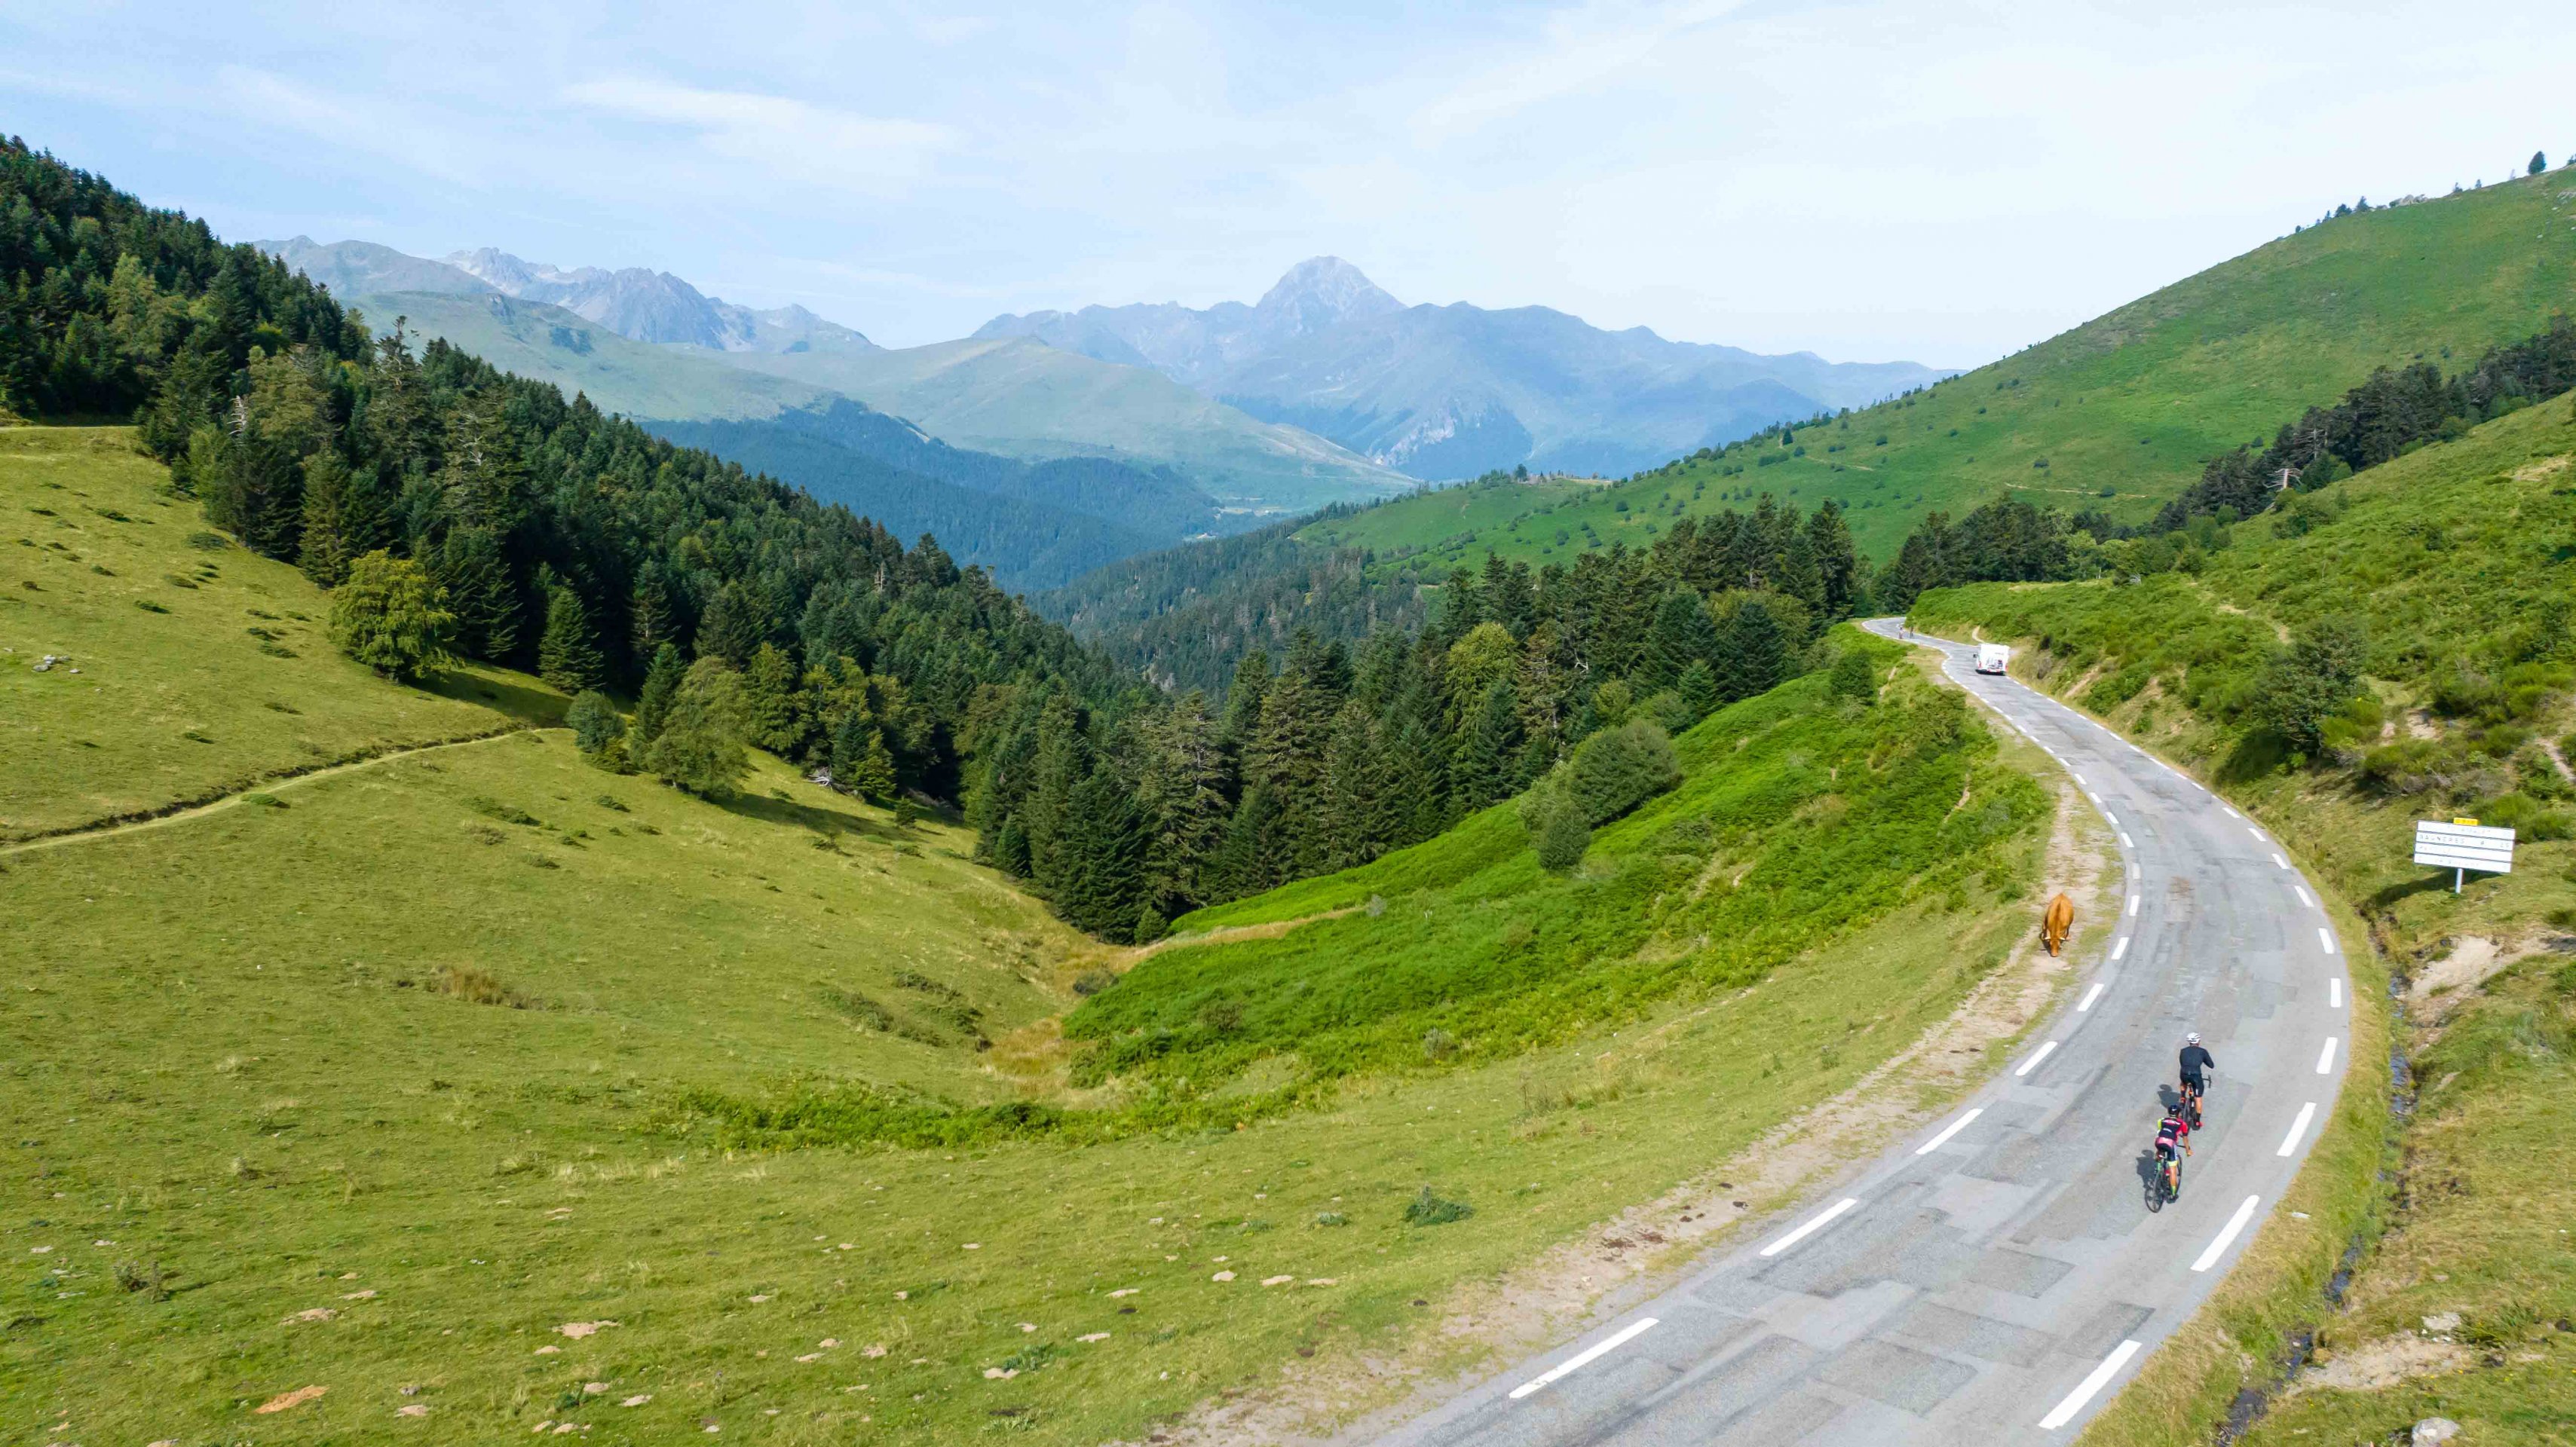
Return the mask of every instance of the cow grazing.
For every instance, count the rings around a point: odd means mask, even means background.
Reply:
[[[2043,942],[2052,958],[2059,955],[2070,933],[2074,916],[2074,908],[2070,898],[2061,891],[2050,900],[2045,910],[2042,929]]]

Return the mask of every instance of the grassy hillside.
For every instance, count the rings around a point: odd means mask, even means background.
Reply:
[[[2319,1353],[2246,1440],[2265,1443],[2378,1439],[2432,1414],[2457,1418],[2482,1442],[2553,1442],[2576,1410],[2555,1322],[2576,1313],[2576,1255],[2550,1202],[2564,1173],[2576,1084],[2565,1064],[2576,1026],[2576,794],[2571,599],[2576,597],[2576,412],[2565,398],[2499,419],[2301,498],[2292,509],[2215,534],[2196,571],[2162,573],[2137,584],[1984,585],[1927,594],[1913,614],[1917,625],[2023,641],[2015,670],[2199,769],[2296,847],[2363,916],[2405,983],[2398,1043],[2421,1093],[2399,1141],[2394,1184],[2340,1313],[2308,1296],[2285,1319],[2317,1322]],[[2326,762],[2293,769],[2267,712],[2284,646],[2335,622],[2358,623],[2368,641],[2359,688],[2325,725]],[[2512,875],[2475,877],[2456,895],[2450,875],[2408,861],[2413,821],[2465,815],[2516,826],[2521,836]],[[2246,1367],[2229,1363],[2199,1396],[2200,1421],[2224,1414]]]
[[[1493,550],[1533,562],[1585,546],[1647,542],[1664,517],[1710,512],[1760,490],[1812,507],[1828,497],[1843,501],[1863,549],[1884,558],[1927,510],[1961,513],[2005,490],[2069,511],[2093,505],[2135,523],[2194,480],[2206,458],[2271,432],[2309,405],[2328,403],[2379,366],[2477,353],[2541,329],[2554,313],[2576,307],[2576,207],[2568,180],[2553,173],[2444,198],[2343,217],[2269,243],[1994,364],[1797,436],[1792,445],[1741,443],[1721,459],[1676,465],[1611,488],[1581,491],[1497,488],[1470,499],[1447,492],[1403,501],[1313,528],[1315,540],[1464,560]]]
[[[1591,873],[1541,884],[1489,814],[1464,833],[1358,876],[1232,907],[1234,919],[1273,919],[1360,891],[1389,899],[1386,922],[1429,913],[1462,981],[1515,957],[1488,929],[1517,890],[1559,921],[1596,902],[1669,983],[1545,1030],[1357,1075],[1239,1129],[1157,1131],[1116,1122],[1176,1082],[1138,1070],[1091,1084],[1059,1030],[1086,974],[1117,963],[997,875],[967,862],[968,834],[945,821],[906,825],[763,762],[740,796],[717,805],[584,763],[559,729],[525,730],[262,784],[154,828],[0,844],[0,941],[13,1007],[0,1015],[0,1171],[21,1204],[0,1223],[0,1416],[67,1440],[448,1441],[571,1423],[611,1442],[721,1431],[772,1442],[978,1441],[1000,1421],[1053,1442],[1137,1436],[1222,1392],[1415,1344],[1449,1367],[1475,1348],[1423,1329],[1477,1284],[1729,1160],[1807,1104],[1847,1086],[1944,1017],[2025,935],[2040,846],[2031,786],[1963,713],[1906,684],[1873,708],[1829,701],[1813,679],[1714,719],[1685,743],[1685,786],[1600,836]],[[117,433],[0,432],[7,497],[71,520],[75,503],[157,520],[37,538],[29,601],[0,608],[11,648],[31,617],[99,649],[103,686],[46,695],[8,773],[41,778],[93,751],[137,771],[174,748],[109,681],[176,677],[208,708],[230,689],[293,731],[326,719],[351,753],[446,735],[420,722],[497,728],[521,715],[397,688],[342,665],[309,633],[325,602],[296,572],[212,552],[218,573],[151,614],[108,584],[198,556]],[[1014,1105],[1110,1123],[1083,1144],[1000,1132],[929,1149],[784,1145],[714,1106],[853,1094],[935,1113]],[[1911,891],[1893,867],[1858,907],[1708,949],[1690,931],[1811,896],[1814,838],[1950,854],[1966,827],[1983,847]],[[1133,1001],[1235,949],[1252,979],[1304,945],[1305,934],[1165,950],[1092,1002]],[[1634,889],[1684,851],[1749,872],[1679,912],[1639,914]],[[204,731],[238,777],[263,773],[274,741],[217,713]],[[1729,1191],[1746,1205],[1665,1229],[1691,1240],[1797,1188],[1788,1173]],[[294,658],[239,651],[234,601],[276,616]],[[1929,789],[1948,810],[1966,777],[1983,803],[1930,832],[1904,825]],[[551,695],[529,681],[482,672],[459,688],[525,700],[533,719]],[[1404,1217],[1425,1185],[1475,1213],[1434,1227]],[[1275,1063],[1195,1094],[1255,1106]],[[95,818],[106,805],[37,788],[43,818]],[[136,795],[146,803],[222,782],[205,772]],[[1863,788],[1849,764],[1872,745],[1887,779]]]
[[[407,329],[419,337],[441,337],[505,371],[558,386],[566,395],[585,394],[602,410],[632,417],[679,420],[733,419],[756,420],[831,400],[827,388],[728,367],[708,356],[631,340],[564,308],[502,296],[406,292],[349,298],[376,331],[389,331],[397,317],[408,317]]]
[[[1565,876],[1541,870],[1513,805],[1485,810],[1435,839],[1360,867],[1184,917],[1184,931],[1357,910],[1264,942],[1166,950],[1068,1020],[1069,1037],[1098,1043],[1088,1069],[1205,1083],[1267,1064],[1315,1077],[1405,1068],[1448,1056],[1506,1055],[1559,1040],[1591,1022],[1628,1020],[1672,996],[1744,987],[1787,958],[1919,899],[1963,898],[1972,881],[1999,892],[2016,885],[2019,849],[2046,808],[2040,788],[1995,762],[1993,747],[1956,693],[1908,680],[1868,707],[1837,699],[1817,674],[1716,713],[1678,741],[1682,784],[1600,831],[1582,865]],[[1843,646],[1894,654],[1846,629]]]
[[[296,569],[245,551],[206,527],[194,502],[167,495],[168,472],[137,452],[129,429],[0,428],[0,654],[0,842],[167,808],[376,751],[473,736],[555,716],[563,700],[519,676],[470,667],[447,676],[437,693],[389,689],[328,645],[325,602]],[[46,654],[66,660],[38,672]]]
[[[1380,499],[1414,487],[1414,481],[1296,428],[1263,422],[1207,399],[1148,368],[1111,365],[1024,339],[953,342],[867,354],[704,352],[704,358],[826,388],[911,420],[955,445],[1025,458],[1096,454],[1146,466],[1167,465],[1230,506],[1258,513],[1302,513],[1336,502]]]

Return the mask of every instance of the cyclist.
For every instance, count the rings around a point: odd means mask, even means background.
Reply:
[[[2205,1094],[2207,1072],[2214,1068],[2214,1057],[2201,1043],[2201,1036],[2196,1032],[2190,1032],[2179,1056],[2179,1068],[2182,1093],[2195,1102]]]
[[[2188,1152],[2189,1125],[2177,1107],[2167,1112],[2160,1123],[2155,1141],[2155,1156],[2159,1174],[2165,1182],[2168,1195],[2175,1199],[2179,1197],[2180,1157]]]

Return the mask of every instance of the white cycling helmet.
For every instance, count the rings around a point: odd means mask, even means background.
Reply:
[[[2187,1044],[2192,1045],[2198,1045],[2202,1039],[2197,1032],[2192,1032],[2187,1035]]]

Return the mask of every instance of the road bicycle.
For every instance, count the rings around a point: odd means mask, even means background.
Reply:
[[[2148,1192],[2148,1205],[2151,1212],[2160,1212],[2165,1203],[2178,1200],[2180,1192],[2181,1157],[2178,1151],[2161,1160]]]
[[[2179,1089],[2181,1105],[2192,1128],[2197,1133],[2202,1127],[2202,1092],[2186,1082]]]

